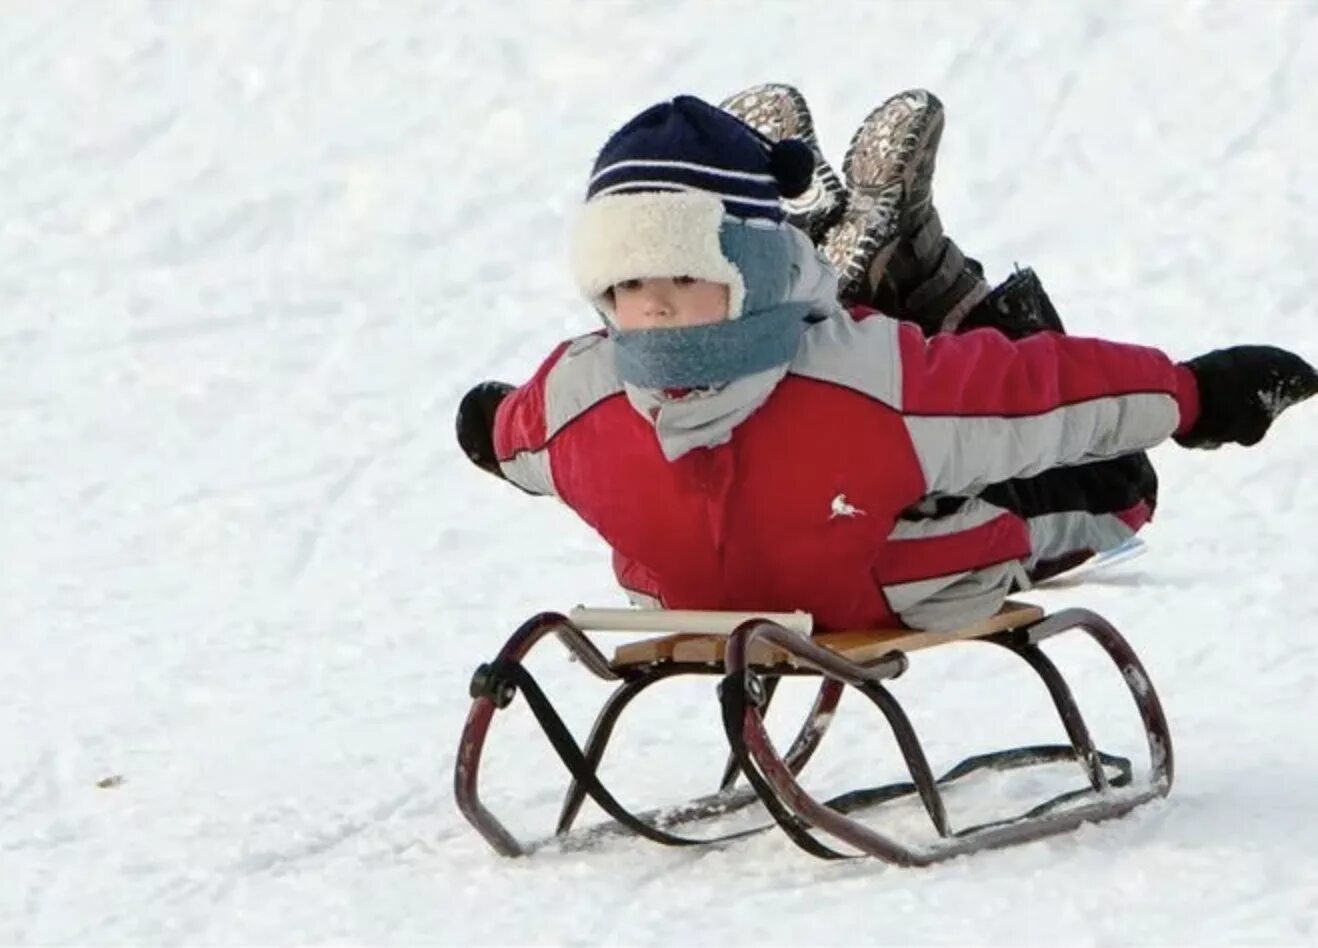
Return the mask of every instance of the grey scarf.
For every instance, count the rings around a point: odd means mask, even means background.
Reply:
[[[670,462],[697,448],[717,446],[731,440],[732,432],[769,398],[777,384],[784,378],[795,355],[808,318],[847,318],[837,299],[837,275],[825,259],[802,234],[793,263],[793,276],[785,299],[774,311],[792,314],[791,345],[769,343],[756,350],[756,357],[742,362],[743,371],[724,383],[696,387],[680,393],[672,393],[669,388],[688,388],[677,381],[664,386],[639,385],[622,375],[623,387],[632,406],[653,423],[664,455]],[[717,325],[726,326],[752,322],[771,313],[745,317]],[[773,354],[772,365],[755,364],[768,351]],[[615,352],[620,371],[627,361],[621,352]],[[728,366],[737,362],[736,355],[727,355]],[[611,340],[616,347],[619,339],[611,334]],[[683,330],[658,330],[664,334]]]

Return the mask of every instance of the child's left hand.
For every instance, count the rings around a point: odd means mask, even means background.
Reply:
[[[1251,447],[1263,439],[1274,420],[1283,410],[1318,394],[1318,372],[1301,357],[1286,350],[1270,346],[1238,346],[1208,353],[1184,363],[1194,374],[1198,384],[1201,407],[1199,417],[1189,431],[1176,437],[1177,443],[1184,447],[1212,449],[1229,442]]]

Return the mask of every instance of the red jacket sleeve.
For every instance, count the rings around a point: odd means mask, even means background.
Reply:
[[[570,343],[564,342],[555,349],[528,382],[512,392],[500,403],[495,417],[493,437],[495,452],[502,472],[509,481],[533,494],[556,495],[549,458],[548,444],[550,433],[548,421],[547,391],[548,379]]]
[[[1014,477],[1029,476],[1046,469],[1126,454],[1149,448],[1170,436],[1182,426],[1182,404],[1190,406],[1193,378],[1157,349],[1044,332],[1015,342],[991,329],[925,339],[916,326],[905,324],[900,329],[901,410],[930,492],[961,493]]]

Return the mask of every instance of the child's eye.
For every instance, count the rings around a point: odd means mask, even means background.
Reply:
[[[614,285],[614,289],[631,290],[639,289],[641,282],[639,279],[628,279],[620,281]]]
[[[674,283],[678,285],[691,285],[695,283],[696,279],[690,276],[682,275],[674,278]]]

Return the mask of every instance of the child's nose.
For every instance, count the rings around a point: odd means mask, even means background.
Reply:
[[[650,286],[646,288],[645,299],[645,309],[647,314],[654,317],[667,316],[671,311],[671,301],[668,293],[659,287]]]

